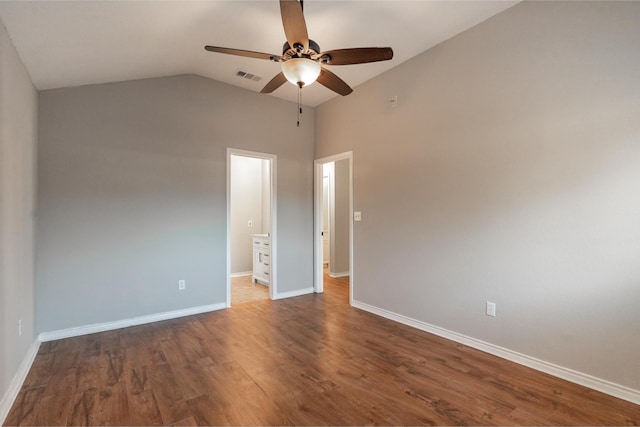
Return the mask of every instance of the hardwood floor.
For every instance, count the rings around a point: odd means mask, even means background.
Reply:
[[[228,310],[52,342],[43,343],[23,387],[7,419],[6,425],[366,425],[640,425],[640,407],[469,348],[348,306],[348,278],[334,279],[325,276],[325,293],[277,301],[265,300],[235,306]]]

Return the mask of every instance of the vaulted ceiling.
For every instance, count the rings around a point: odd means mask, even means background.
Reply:
[[[207,52],[203,49],[206,44],[279,54],[285,41],[278,1],[188,1],[0,1],[0,16],[38,90],[189,73],[199,75],[258,92],[280,69],[279,63]],[[366,64],[328,67],[353,87],[389,69],[512,6],[517,1],[400,1],[396,0],[352,1],[306,0],[304,4],[304,13],[310,37],[318,43],[323,51],[340,48],[392,46],[395,54],[392,61]],[[304,88],[303,103],[314,107],[338,95],[318,84]],[[293,101],[297,100],[297,87],[287,83],[270,95]],[[258,81],[236,76],[239,70],[262,78]]]

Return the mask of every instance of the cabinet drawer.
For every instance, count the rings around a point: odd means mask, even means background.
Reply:
[[[270,243],[267,238],[262,238],[254,237],[253,240],[253,247],[256,248],[262,248],[269,249],[270,247]]]

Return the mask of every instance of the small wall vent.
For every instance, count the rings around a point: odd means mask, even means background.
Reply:
[[[235,75],[238,77],[258,82],[263,78],[257,75],[240,70],[236,70]]]

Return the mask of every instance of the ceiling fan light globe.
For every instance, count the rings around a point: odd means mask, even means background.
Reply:
[[[302,87],[307,86],[315,82],[319,75],[320,75],[321,67],[319,63],[310,59],[304,58],[293,58],[282,63],[282,71],[288,81],[297,86]]]

